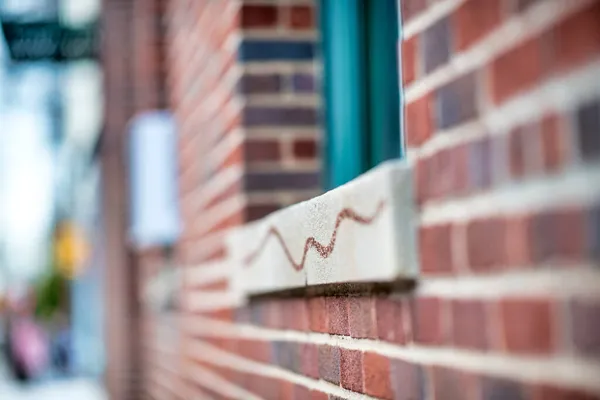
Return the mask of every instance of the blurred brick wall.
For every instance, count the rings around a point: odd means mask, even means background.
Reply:
[[[219,398],[310,399],[352,398],[359,394],[386,399],[526,399],[539,400],[600,398],[597,376],[600,329],[600,278],[598,273],[600,228],[600,85],[600,2],[551,0],[402,0],[403,19],[402,62],[405,127],[409,163],[414,164],[416,201],[419,208],[419,247],[421,274],[416,290],[387,294],[355,292],[350,296],[321,296],[253,299],[246,307],[221,307],[209,312],[183,309],[166,322],[147,315],[142,322],[143,398],[164,399]],[[180,193],[185,233],[176,251],[181,268],[196,268],[224,257],[223,232],[253,219],[319,192],[318,65],[315,61],[315,8],[309,1],[170,0],[164,15],[167,27],[166,66],[170,103],[179,123]],[[140,255],[142,282],[157,272],[162,256],[151,251]],[[218,279],[204,286],[187,284],[183,293],[225,294],[228,282]],[[165,346],[159,328],[167,324],[177,333],[176,346]]]

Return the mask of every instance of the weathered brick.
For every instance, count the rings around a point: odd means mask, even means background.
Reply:
[[[288,300],[283,301],[285,313],[284,314],[284,324],[286,329],[301,331],[307,331],[310,329],[309,322],[309,314],[307,301],[303,298],[293,298]]]
[[[588,243],[587,245],[590,257],[596,261],[600,261],[600,204],[597,204],[589,210],[587,218],[587,225]]]
[[[511,97],[525,90],[529,89],[541,81],[543,74],[541,41],[539,37],[535,37],[520,44],[514,48],[503,54],[490,64],[490,80],[491,94],[495,103],[499,104],[504,102]]]
[[[415,342],[425,345],[441,345],[445,343],[446,339],[446,333],[442,321],[442,310],[443,306],[440,299],[429,297],[421,297],[415,299],[412,304],[412,330]]]
[[[596,2],[592,2],[589,6],[563,20],[557,25],[553,31],[554,45],[554,58],[558,71],[562,72],[582,65],[597,58],[600,51],[600,27],[597,22],[600,18],[600,3]]]
[[[553,172],[559,169],[568,162],[569,147],[569,140],[568,133],[565,129],[564,124],[559,115],[555,114],[549,114],[544,116],[540,123],[540,131],[542,154],[542,164],[544,171]]]
[[[362,393],[363,391],[363,354],[361,351],[341,349],[341,385],[342,387],[355,392]]]
[[[406,86],[414,81],[417,77],[417,40],[418,36],[414,36],[406,40],[401,41],[401,49],[402,73],[403,85]]]
[[[403,21],[405,23],[423,11],[427,8],[427,0],[404,0],[399,3],[401,6],[402,13],[401,13]]]
[[[587,161],[600,158],[600,100],[594,100],[596,101],[586,103],[577,108],[576,117],[578,132],[579,151],[583,159]]]
[[[298,189],[315,189],[319,187],[319,173],[313,172],[249,172],[244,177],[244,189],[248,191],[269,190]]]
[[[471,270],[477,272],[488,271],[502,267],[506,260],[506,221],[500,217],[489,217],[491,218],[473,220],[468,223],[466,233],[468,263]]]
[[[302,40],[298,41],[287,40],[283,41],[273,40],[245,39],[240,43],[237,55],[240,61],[248,62],[251,61],[307,61],[312,60],[315,56],[315,44],[311,41]]]
[[[490,0],[483,2],[476,0],[468,0],[461,5],[453,15],[453,27],[455,32],[456,44],[457,50],[464,50],[483,38],[498,26],[501,20],[501,13],[504,2],[500,0]]]
[[[456,347],[480,350],[484,350],[488,348],[488,333],[489,321],[487,315],[486,307],[484,303],[476,300],[456,300],[451,303],[452,335],[452,342]]]
[[[281,155],[280,146],[280,142],[273,140],[253,140],[251,141],[247,141],[244,145],[244,155],[246,162],[274,161],[279,159]]]
[[[476,72],[472,72],[446,84],[437,90],[436,95],[436,120],[438,129],[448,129],[477,117],[478,113],[477,100],[477,79]]]
[[[423,371],[420,366],[408,363],[402,360],[394,359],[390,359],[390,377],[394,400],[415,400],[425,398],[425,385]]]
[[[315,82],[315,78],[313,74],[303,73],[295,73],[291,77],[292,90],[297,93],[311,93],[315,91],[316,87]]]
[[[375,305],[375,301],[372,297],[365,296],[353,297],[348,298],[348,319],[350,332],[350,336],[354,338],[376,338]]]
[[[534,388],[531,400],[600,400],[600,395],[581,391],[574,389],[564,388],[547,385],[539,385]]]
[[[293,142],[293,153],[295,158],[302,159],[314,159],[318,156],[317,149],[317,142],[313,139],[298,139]]]
[[[435,399],[454,400],[469,400],[474,399],[473,393],[477,388],[477,382],[475,376],[464,372],[463,371],[440,367],[433,367],[431,370],[431,378],[434,396]]]
[[[328,332],[328,315],[326,302],[324,297],[316,297],[308,299],[309,316],[310,330],[314,332],[319,332],[324,333]]]
[[[576,351],[583,355],[589,356],[600,355],[600,303],[582,300],[573,300],[570,305],[572,343]]]
[[[290,19],[290,27],[297,29],[307,29],[315,27],[315,16],[314,7],[307,5],[298,5],[289,7]]]
[[[496,378],[483,378],[481,386],[481,400],[504,400],[508,399],[515,400],[527,400],[525,390],[520,383]]]
[[[410,318],[404,318],[404,314],[409,312],[406,301],[401,301],[397,299],[392,299],[378,296],[375,300],[377,327],[377,335],[379,339],[386,341],[402,344],[407,342],[410,336],[410,329],[404,321]]]
[[[432,109],[431,96],[426,95],[419,99],[406,105],[405,109],[406,119],[406,135],[407,145],[410,147],[419,146],[430,138],[433,132],[432,117]]]
[[[469,150],[469,188],[474,189],[484,189],[489,187],[493,184],[494,175],[493,163],[495,160],[492,147],[493,143],[490,137],[487,136],[480,139],[477,139],[470,143],[468,148]]]
[[[289,342],[283,342],[272,342],[271,345],[272,349],[271,350],[273,362],[280,367],[296,372],[302,372],[302,365],[299,351],[301,350],[297,343]]]
[[[549,353],[554,350],[556,343],[556,330],[554,318],[555,313],[549,300],[537,299],[518,299],[514,298],[502,300],[499,304],[502,329],[504,336],[504,341],[503,346],[506,351],[513,353]]]
[[[239,340],[238,345],[238,353],[243,357],[256,361],[264,363],[268,363],[271,358],[271,350],[270,346],[268,342],[252,340]]]
[[[246,74],[241,77],[238,83],[238,90],[244,94],[266,94],[279,92],[282,88],[282,77],[277,74],[254,74],[250,75]]]
[[[516,214],[506,218],[506,253],[507,263],[509,267],[518,266],[518,267],[530,265],[533,259],[533,245],[534,247],[532,228],[532,219],[530,215],[524,214]]]
[[[390,376],[390,360],[386,357],[375,353],[365,352],[363,355],[363,366],[364,392],[369,395],[384,399],[393,399]]]
[[[340,350],[339,348],[326,345],[319,345],[318,361],[319,377],[331,383],[340,384]]]
[[[453,269],[452,260],[452,226],[449,224],[436,225],[422,226],[419,229],[419,254],[421,262],[421,272],[425,275],[447,274],[452,273]]]
[[[347,336],[349,335],[348,312],[348,307],[347,298],[343,297],[330,297],[326,298],[328,318],[328,332],[334,334]]]
[[[301,371],[303,375],[316,379],[320,378],[319,377],[319,351],[317,345],[310,343],[304,343],[299,345],[300,365]]]
[[[448,18],[442,18],[424,31],[421,35],[421,47],[424,71],[425,73],[429,73],[439,67],[448,62],[449,59],[452,52],[451,46],[452,34],[450,27],[450,23]]]
[[[534,238],[533,256],[535,261],[541,262],[553,260],[567,260],[580,259],[585,252],[586,244],[586,240],[585,236],[586,232],[584,210],[575,208],[573,209],[549,210],[535,215],[532,222],[532,226]],[[569,235],[564,235],[566,231]]]
[[[278,15],[278,11],[277,7],[270,5],[254,5],[246,4],[241,7],[240,14],[240,19],[242,27],[247,28],[259,28],[272,27],[277,23]]]
[[[297,107],[293,108],[287,107],[269,107],[249,106],[244,109],[244,122],[248,127],[267,126],[314,126],[317,122],[317,110],[311,107],[305,108]]]

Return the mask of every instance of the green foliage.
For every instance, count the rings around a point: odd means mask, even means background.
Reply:
[[[35,313],[38,318],[45,319],[47,320],[52,318],[55,313],[60,310],[61,306],[64,305],[67,286],[67,282],[65,278],[54,269],[53,269],[51,273],[42,279],[36,290],[36,304]]]

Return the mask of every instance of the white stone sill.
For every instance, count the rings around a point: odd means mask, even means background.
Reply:
[[[325,284],[368,282],[395,282],[401,279],[415,279],[418,272],[416,249],[416,215],[413,201],[411,168],[403,161],[386,162],[346,184],[317,197],[278,211],[262,219],[233,230],[227,235],[228,261],[233,267],[231,276],[233,289],[247,295],[253,295]]]

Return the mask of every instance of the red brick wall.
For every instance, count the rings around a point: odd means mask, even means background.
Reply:
[[[263,297],[240,307],[215,307],[212,311],[185,310],[167,320],[144,319],[144,389],[149,399],[221,398],[314,399],[352,398],[358,394],[387,399],[592,399],[600,397],[598,355],[600,332],[599,218],[600,88],[596,78],[600,72],[600,1],[523,0],[402,0],[403,28],[401,52],[408,161],[414,166],[421,274],[415,289],[387,293],[358,290],[335,296]],[[180,196],[185,231],[176,251],[181,268],[194,268],[225,257],[224,231],[318,192],[315,172],[319,170],[317,112],[321,105],[312,85],[319,72],[308,46],[316,40],[313,7],[305,1],[171,0],[167,12],[167,64],[170,101],[180,128]],[[203,285],[187,284],[182,294],[225,294],[228,285],[224,277]],[[178,336],[169,348],[157,331],[167,323]],[[158,256],[144,255],[142,276],[151,276]],[[285,60],[277,59],[280,41],[287,41]]]

